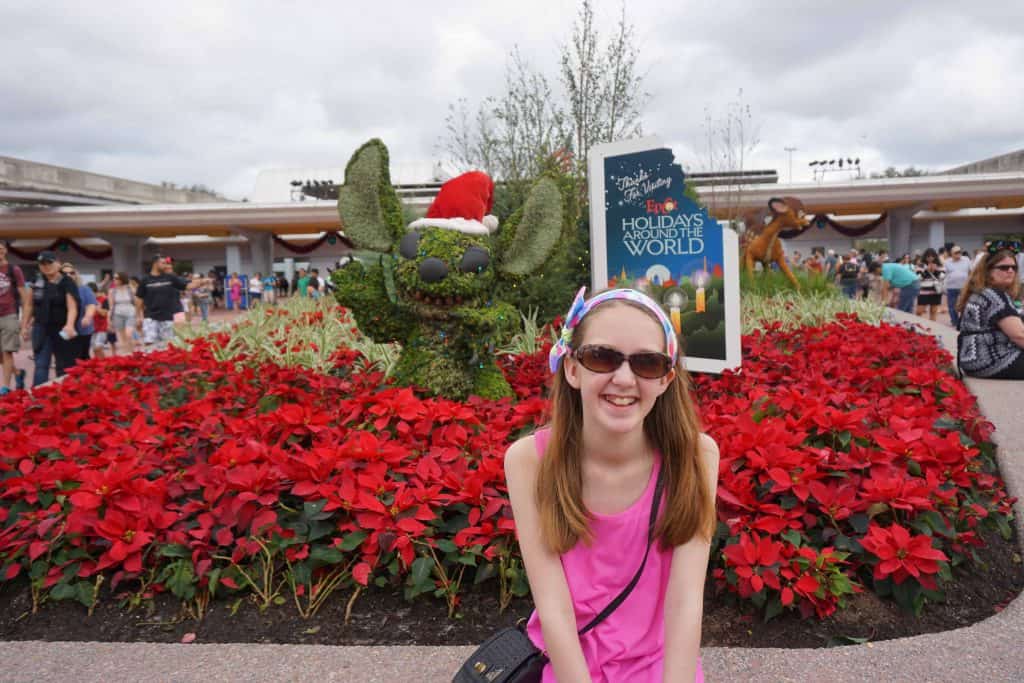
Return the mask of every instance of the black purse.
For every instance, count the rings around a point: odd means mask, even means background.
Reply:
[[[540,683],[543,669],[549,660],[546,654],[535,646],[525,632],[525,626],[519,625],[500,630],[483,643],[462,665],[451,683]],[[644,556],[639,568],[628,584],[606,607],[578,632],[580,637],[595,627],[615,611],[634,589],[642,574],[648,558],[663,490],[663,471],[659,470],[651,508],[648,531],[648,541]]]

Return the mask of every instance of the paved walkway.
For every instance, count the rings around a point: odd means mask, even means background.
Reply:
[[[368,683],[403,683],[407,681],[449,681],[458,664],[472,652],[473,647],[361,647],[270,645],[202,645],[0,642],[0,681],[72,680],[79,681],[336,681]],[[705,674],[709,681],[826,681],[834,683],[873,681],[958,682],[977,681],[987,683],[1024,680],[1024,598],[1018,597],[1000,613],[972,626],[942,633],[831,649],[770,649],[706,648],[703,653]],[[984,414],[996,425],[1000,464],[1011,494],[1024,499],[1024,422],[1021,418],[1024,387],[1021,383],[969,379],[967,383],[978,397]],[[895,320],[919,323],[953,349],[956,335],[948,325],[923,323],[920,318],[893,313]],[[1017,534],[1024,533],[1023,507],[1017,504]]]

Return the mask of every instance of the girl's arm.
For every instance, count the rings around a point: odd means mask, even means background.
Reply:
[[[664,609],[665,631],[664,682],[691,683],[696,679],[697,664],[701,639],[704,585],[709,560],[710,540],[696,535],[690,541],[674,549]],[[719,463],[719,453],[716,442],[705,434],[701,435],[700,455],[704,463],[707,486],[713,501],[716,497]]]
[[[533,599],[539,616],[546,648],[557,680],[587,683],[591,681],[580,643],[573,605],[559,556],[546,545],[541,536],[539,515],[535,493],[536,479],[540,463],[533,437],[525,437],[511,446],[505,456],[505,474],[519,543]]]

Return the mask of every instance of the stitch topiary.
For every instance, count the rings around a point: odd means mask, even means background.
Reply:
[[[338,302],[351,310],[361,330],[378,342],[398,342],[404,346],[393,375],[400,384],[421,387],[433,394],[461,400],[473,393],[490,399],[513,395],[495,361],[495,348],[505,343],[519,327],[518,310],[501,295],[509,285],[530,276],[549,261],[568,225],[575,225],[575,205],[559,178],[547,174],[534,184],[521,210],[494,236],[495,218],[483,215],[493,201],[493,183],[483,174],[474,171],[447,182],[425,218],[404,227],[399,202],[390,182],[387,148],[376,138],[361,146],[347,165],[344,185],[339,190],[338,210],[347,236],[360,248],[383,252],[368,266],[355,261],[332,274]],[[470,207],[460,214],[458,206]]]

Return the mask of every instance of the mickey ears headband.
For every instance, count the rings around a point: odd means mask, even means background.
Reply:
[[[557,373],[562,357],[571,352],[570,344],[575,330],[586,315],[596,307],[610,300],[624,300],[638,304],[650,312],[661,324],[666,340],[666,352],[671,358],[674,366],[678,353],[678,339],[671,323],[664,311],[655,301],[645,294],[636,290],[620,288],[602,292],[589,299],[585,299],[586,287],[581,287],[567,313],[559,338],[549,353],[549,367],[552,373]]]

